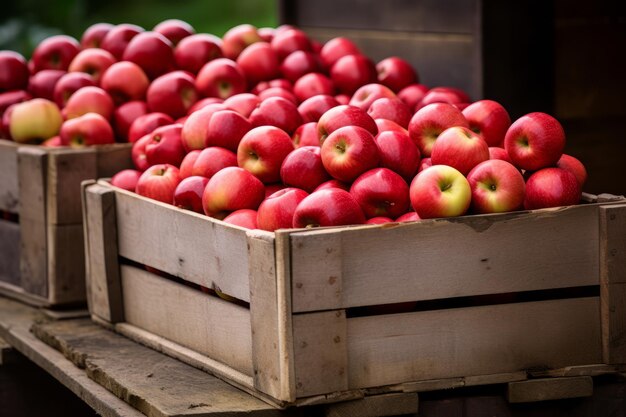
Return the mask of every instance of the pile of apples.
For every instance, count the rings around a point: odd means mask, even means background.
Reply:
[[[45,146],[81,146],[130,141],[135,169],[121,171],[112,178],[112,184],[150,198],[242,226],[272,231],[280,228],[372,224],[578,204],[587,174],[582,162],[564,153],[566,135],[558,121],[546,113],[530,113],[512,123],[506,108],[491,99],[472,102],[466,93],[453,87],[429,88],[419,82],[418,72],[405,60],[393,56],[375,63],[347,38],[339,37],[320,44],[295,27],[259,28],[244,23],[229,30],[221,37],[194,33],[193,27],[179,20],[166,20],[150,31],[134,25],[95,24],[85,31],[80,41],[61,35],[48,38],[38,45],[29,61],[12,51],[0,51],[0,107],[3,135],[20,142],[42,141]]]

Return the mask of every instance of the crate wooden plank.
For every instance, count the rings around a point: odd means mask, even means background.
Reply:
[[[112,323],[123,321],[124,315],[122,302],[121,281],[119,270],[118,257],[116,217],[115,204],[115,190],[96,184],[91,184],[84,189],[85,225],[87,236],[86,246],[88,261],[88,273],[87,277],[88,299],[90,312]]]
[[[46,298],[48,294],[47,279],[47,248],[46,205],[45,201],[47,182],[48,154],[45,150],[35,147],[20,147],[18,151],[18,171],[19,187],[21,242],[21,255],[20,264],[21,286],[26,292]]]
[[[121,269],[123,302],[125,310],[125,319],[128,323],[157,335],[176,342],[185,347],[192,349],[251,377],[253,373],[251,343],[250,311],[245,308],[180,284],[173,282],[132,266],[122,265]]]
[[[116,193],[117,219],[119,254],[124,257],[183,278],[209,288],[216,288],[229,295],[245,301],[249,301],[249,286],[246,230],[242,228],[225,227],[225,223],[211,219],[206,216],[179,209],[171,205],[161,203],[118,189]]]
[[[593,379],[588,376],[583,376],[579,377],[572,377],[552,378],[538,379],[509,383],[507,389],[507,400],[511,403],[523,403],[571,398],[588,397],[593,395]]]
[[[131,154],[132,144],[128,143],[123,144],[103,145],[96,147],[97,167],[97,177],[93,178],[109,178],[118,172],[124,169],[132,168],[134,165],[132,161]]]
[[[20,279],[19,260],[20,258],[20,224],[4,220],[0,220],[0,281],[15,285],[20,285]]]
[[[86,298],[85,281],[85,262],[83,244],[83,229],[82,224],[75,224],[59,225],[49,224],[47,233],[48,243],[48,298],[51,304],[57,305],[79,303],[84,303]]]
[[[601,361],[601,332],[599,320],[599,301],[597,297],[580,298],[429,311],[401,314],[352,318],[347,320],[349,371],[349,387],[353,389],[408,381],[513,372],[534,368],[558,368],[570,365],[597,363]]]
[[[18,170],[17,153],[18,145],[10,141],[0,139],[0,209],[14,213],[18,211],[19,199]]]
[[[417,394],[403,393],[388,394],[373,396],[355,400],[343,402],[328,406],[324,414],[325,417],[377,417],[388,416],[415,415],[418,410],[418,398]]]
[[[599,285],[598,233],[598,205],[581,206],[501,215],[472,216],[451,220],[430,220],[407,224],[396,224],[385,227],[369,226],[292,233],[293,311],[300,312],[410,301],[593,285]]]
[[[600,264],[601,286],[601,312],[603,343],[603,354],[604,362],[609,364],[626,363],[626,204],[600,207]]]

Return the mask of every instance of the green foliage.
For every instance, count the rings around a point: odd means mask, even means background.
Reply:
[[[210,33],[220,36],[229,28],[242,23],[249,23],[258,27],[277,26],[277,0],[103,0],[19,0],[5,5],[0,22],[0,49],[13,49],[29,56],[35,45],[45,37],[60,33],[68,34],[79,39],[84,30],[93,23],[106,22],[115,24],[124,23],[131,23],[150,29],[163,20],[175,18],[183,20],[191,24],[198,33]]]

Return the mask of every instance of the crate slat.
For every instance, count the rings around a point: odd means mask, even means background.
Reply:
[[[18,170],[18,159],[17,155],[18,145],[10,141],[0,139],[0,178],[2,179],[0,182],[0,210],[8,211],[13,213],[17,212],[19,203],[19,186],[17,174]]]
[[[571,398],[588,397],[593,395],[593,381],[591,377],[587,376],[569,377],[539,379],[516,382],[509,383],[507,389],[507,400],[511,403],[524,403],[551,400],[555,400]]]
[[[19,224],[4,220],[0,220],[0,281],[15,285],[20,285],[20,266],[19,262],[20,256],[20,229]]]
[[[82,224],[76,224],[60,225],[48,224],[47,229],[48,247],[47,256],[48,264],[47,268],[48,274],[47,278],[48,284],[48,299],[51,305],[60,304],[85,303],[86,289],[84,269],[85,262],[83,244],[83,229]]]

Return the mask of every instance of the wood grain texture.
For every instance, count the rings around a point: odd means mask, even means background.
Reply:
[[[368,397],[361,399],[339,403],[328,408],[324,414],[325,417],[379,417],[386,416],[415,415],[418,410],[418,398],[417,394],[403,393],[394,393]]]
[[[294,273],[293,310],[298,312],[466,296],[582,286],[599,284],[598,235],[598,205],[581,206],[497,215],[470,216],[451,220],[430,220],[409,224],[397,224],[389,226],[370,226],[298,232],[291,233],[292,254],[291,261]],[[341,277],[340,289],[329,285],[334,277]]]
[[[19,146],[14,142],[0,139],[0,210],[16,213],[19,208],[19,195],[18,172],[18,163],[17,150]]]
[[[352,318],[347,320],[349,372],[349,388],[353,389],[422,380],[514,372],[535,368],[560,368],[566,366],[599,363],[601,359],[601,332],[599,320],[599,300],[595,298],[581,298],[419,312],[393,315]]]
[[[124,169],[135,168],[131,157],[132,143],[117,143],[110,145],[101,145],[96,148],[97,166],[97,178],[109,178],[118,172]]]
[[[251,345],[251,335],[250,312],[245,308],[157,276],[149,272],[131,266],[121,265],[123,303],[126,322],[165,338],[205,355],[251,377],[253,373]]]
[[[95,184],[86,186],[84,192],[86,243],[88,269],[87,282],[89,298],[88,299],[90,312],[112,323],[124,321],[122,290],[118,259],[117,232],[115,202],[115,192],[110,188]]]
[[[507,400],[511,403],[522,403],[573,398],[593,396],[593,379],[588,376],[582,376],[580,377],[569,377],[538,379],[509,383],[507,389]]]
[[[20,228],[19,224],[0,219],[0,281],[15,285],[20,285]]]
[[[85,263],[83,243],[83,231],[82,224],[75,224],[59,225],[49,224],[47,233],[48,243],[48,284],[49,292],[48,297],[51,303],[55,305],[85,303],[86,299],[85,286]]]

